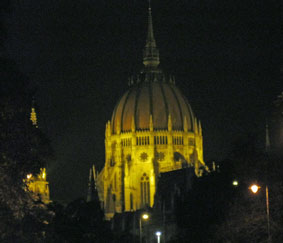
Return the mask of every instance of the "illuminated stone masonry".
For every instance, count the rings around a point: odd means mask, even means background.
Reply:
[[[26,180],[25,178],[25,182],[29,191],[34,194],[34,196],[39,198],[42,202],[47,204],[51,202],[50,198],[49,183],[46,177],[47,177],[46,170],[45,168],[40,168],[40,173],[36,175],[28,174]],[[31,107],[30,119],[33,125],[37,128],[38,128],[37,121],[37,115],[34,107]]]
[[[148,32],[146,44],[143,55],[144,68],[140,73],[129,78],[130,87],[121,98],[114,109],[111,121],[107,121],[105,133],[105,166],[96,179],[99,196],[105,211],[105,218],[110,219],[114,216],[115,212],[134,211],[148,206],[153,207],[158,177],[162,173],[177,170],[188,167],[194,167],[196,176],[200,176],[204,170],[208,170],[203,160],[203,142],[201,125],[195,116],[186,98],[175,85],[175,78],[164,73],[159,67],[159,54],[153,34],[151,8],[149,8],[148,23]]]
[[[28,190],[33,193],[37,197],[44,203],[46,203],[46,204],[51,202],[50,200],[49,183],[46,179],[46,169],[44,168],[43,167],[40,171],[40,173],[34,176],[31,174],[27,175],[26,183],[28,187]]]

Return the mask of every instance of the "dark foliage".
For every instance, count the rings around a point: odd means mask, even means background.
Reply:
[[[200,178],[195,178],[193,183],[192,190],[179,200],[176,209],[176,215],[178,227],[178,231],[170,242],[193,242],[197,243],[204,242],[225,242],[229,243],[256,242],[267,242],[267,222],[265,190],[267,185],[269,190],[270,220],[270,229],[272,242],[283,242],[283,180],[283,159],[278,154],[266,153],[257,150],[255,144],[255,136],[248,135],[244,140],[235,143],[234,150],[230,155],[230,158],[220,163],[219,170],[211,173]],[[257,194],[253,194],[249,189],[252,183],[257,183],[261,188]],[[235,179],[239,182],[238,186],[233,186],[232,183]]]
[[[223,221],[213,227],[215,240],[218,242],[267,242],[268,235],[267,230],[266,195],[266,185],[268,190],[270,213],[270,229],[272,242],[283,242],[283,233],[282,229],[283,223],[283,183],[282,179],[283,173],[283,160],[279,154],[271,153],[264,153],[249,148],[255,148],[254,145],[244,142],[245,146],[236,147],[229,164],[223,164],[223,172],[231,174],[239,181],[239,186],[236,188],[237,192],[231,201],[228,202],[228,210]],[[248,188],[254,183],[258,184],[261,188],[257,194],[253,194]]]
[[[44,167],[52,154],[48,139],[44,135],[41,130],[34,126],[30,120],[30,115],[33,99],[34,91],[29,83],[29,80],[17,70],[16,66],[12,61],[4,59],[0,59],[0,71],[1,75],[0,90],[0,140],[1,144],[0,151],[0,167],[4,170],[6,175],[12,177],[14,182],[21,184],[28,173],[38,174],[40,168]]]
[[[224,220],[227,209],[228,203],[234,196],[235,192],[235,188],[231,187],[231,179],[229,175],[215,172],[200,178],[194,178],[194,181],[192,190],[188,192],[184,199],[177,202],[176,213],[177,223],[180,230],[178,233],[174,242],[178,240],[184,242],[211,242],[208,240],[212,239],[212,232],[210,230],[211,226],[219,223]]]
[[[98,201],[87,202],[82,199],[77,199],[69,204],[65,207],[55,203],[49,205],[50,210],[54,211],[55,215],[52,221],[49,226],[49,230],[46,241],[49,242],[69,242],[111,242],[111,233],[108,226],[107,222],[104,221],[104,214],[101,209]]]
[[[51,158],[52,154],[48,139],[44,135],[37,127],[33,126],[30,120],[30,115],[34,91],[29,84],[29,80],[17,70],[15,63],[6,59],[0,58],[0,71],[1,75],[0,86],[0,215],[0,240],[3,242],[41,242],[44,238],[45,227],[51,216],[42,203],[36,201],[31,194],[27,192],[24,180],[29,173],[35,174],[39,172],[41,168],[46,166],[47,160]]]

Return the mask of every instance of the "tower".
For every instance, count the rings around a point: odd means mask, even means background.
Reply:
[[[200,176],[207,168],[203,160],[203,143],[201,123],[196,118],[186,98],[175,85],[175,78],[163,72],[160,66],[159,53],[154,36],[151,9],[149,5],[148,14],[148,30],[146,42],[143,54],[143,60],[144,68],[137,74],[130,77],[129,82],[130,86],[115,106],[111,120],[106,123],[105,138],[105,165],[97,178],[99,197],[103,204],[106,218],[110,219],[116,212],[133,211],[149,206],[153,206],[157,183],[160,173],[181,169],[185,167],[194,167],[196,176]]]
[[[44,203],[49,203],[50,201],[49,183],[47,180],[46,175],[46,168],[41,168],[40,171],[40,173],[36,175],[28,174],[26,180],[25,180],[29,191],[30,191],[40,198]],[[32,125],[38,128],[37,119],[37,115],[35,110],[34,103],[33,106],[31,109],[30,119],[32,123]]]

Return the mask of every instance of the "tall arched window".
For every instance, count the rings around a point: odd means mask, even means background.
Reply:
[[[141,192],[141,205],[142,207],[149,206],[150,204],[150,187],[149,178],[146,174],[145,172],[141,178],[140,188]]]

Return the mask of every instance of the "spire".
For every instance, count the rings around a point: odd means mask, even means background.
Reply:
[[[159,51],[156,46],[156,42],[154,37],[153,30],[152,18],[150,1],[149,0],[148,17],[148,30],[146,43],[143,54],[143,64],[146,66],[144,67],[155,68],[159,65],[160,62],[159,59]]]
[[[38,127],[37,122],[37,115],[35,109],[35,103],[33,98],[32,102],[32,106],[30,115],[30,119],[32,123],[32,125],[35,125],[33,126]]]
[[[202,129],[200,119],[198,123],[199,134],[202,135]]]
[[[95,166],[93,165],[91,169],[90,167],[89,178],[88,188],[87,197],[87,202],[93,201],[99,198],[98,197],[98,196],[96,188],[96,175]]]
[[[198,129],[198,125],[197,118],[195,118],[194,123],[194,130],[195,134],[198,134],[199,130]]]
[[[31,110],[30,119],[32,122],[32,126],[33,124],[36,128],[37,126],[37,116],[35,110],[36,109],[32,107]]]
[[[265,151],[268,152],[270,151],[270,144],[269,129],[267,122],[266,125],[266,136],[265,147]]]

